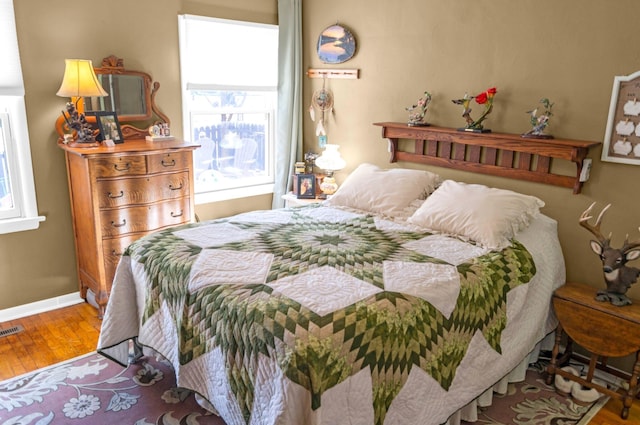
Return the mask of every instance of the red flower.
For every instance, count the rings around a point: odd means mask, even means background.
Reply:
[[[475,101],[479,104],[484,104],[489,100],[493,99],[494,95],[497,93],[497,89],[494,87],[487,89],[486,91],[475,96]]]

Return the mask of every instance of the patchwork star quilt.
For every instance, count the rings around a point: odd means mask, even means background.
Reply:
[[[461,365],[479,345],[485,356],[498,360],[503,353],[511,292],[529,284],[537,273],[537,264],[529,250],[517,239],[510,247],[498,252],[379,216],[314,205],[308,207],[254,212],[209,222],[186,225],[157,232],[132,243],[119,266],[102,328],[100,352],[124,363],[123,342],[132,337],[168,358],[175,368],[179,385],[196,390],[229,425],[244,424],[362,423],[379,425],[397,422],[398,409],[415,402],[414,392],[434,391],[445,395],[451,390]],[[334,422],[340,412],[355,417],[351,422]],[[540,320],[534,337],[538,337],[545,320]]]

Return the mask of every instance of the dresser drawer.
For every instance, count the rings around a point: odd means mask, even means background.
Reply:
[[[103,242],[103,253],[105,269],[105,275],[109,293],[110,292],[111,284],[113,280],[117,266],[126,248],[132,243],[141,237],[143,235],[137,234],[110,239],[105,239]]]
[[[133,175],[143,175],[147,173],[147,168],[145,158],[145,156],[132,156],[109,156],[91,159],[90,164],[94,177],[98,178],[103,177],[109,177]]]
[[[190,207],[190,198],[182,198],[145,206],[136,206],[104,210],[100,211],[100,216],[103,239],[115,237],[132,233],[149,232],[163,227],[185,223],[190,221],[191,214]]]
[[[182,198],[191,194],[189,174],[187,171],[170,174],[159,174],[151,176],[134,177],[128,178],[104,180],[100,180],[96,182],[96,188],[99,208],[104,208],[151,203],[163,200]]]
[[[191,151],[182,151],[180,152],[172,152],[160,154],[152,154],[148,156],[148,165],[149,173],[155,173],[187,169],[191,167],[193,160],[193,156]]]

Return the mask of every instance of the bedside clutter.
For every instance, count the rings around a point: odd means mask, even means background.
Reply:
[[[560,391],[571,394],[580,401],[589,402],[593,397],[598,398],[600,393],[622,400],[623,406],[620,416],[626,420],[631,406],[638,393],[638,380],[640,373],[640,301],[636,301],[631,305],[620,307],[608,303],[595,300],[596,288],[581,283],[568,283],[554,292],[553,305],[559,322],[556,332],[556,340],[548,370],[547,385],[555,382]],[[586,376],[581,376],[570,367],[558,367],[576,355],[572,352],[574,342],[591,353]],[[629,383],[628,388],[625,392],[617,392],[607,387],[605,383],[594,378],[594,373],[596,368],[623,379]],[[607,362],[608,357],[623,357],[634,354],[636,358],[632,373],[627,373],[608,367]],[[567,345],[564,354],[559,353],[563,333],[567,334]]]
[[[322,195],[322,191],[320,188],[321,183],[325,176],[324,174],[319,174],[314,174],[315,178],[315,185],[314,189],[315,193],[315,197],[319,197]],[[293,178],[293,189],[292,193],[297,196],[299,193],[300,182],[299,179],[302,178],[306,178],[303,176],[308,176],[308,174],[294,174]]]

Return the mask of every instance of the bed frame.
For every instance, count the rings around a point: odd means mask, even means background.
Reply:
[[[389,140],[391,153],[390,162],[404,161],[438,166],[565,187],[572,188],[574,194],[580,193],[583,183],[586,179],[581,177],[585,160],[590,148],[601,144],[600,142],[569,140],[552,138],[548,139],[527,138],[517,135],[487,132],[479,133],[432,126],[409,126],[405,123],[387,122],[373,123],[382,127],[382,137]],[[572,176],[560,174],[551,171],[552,159],[561,159],[570,161],[576,164],[576,174]],[[413,150],[401,150],[400,139],[414,140]]]

